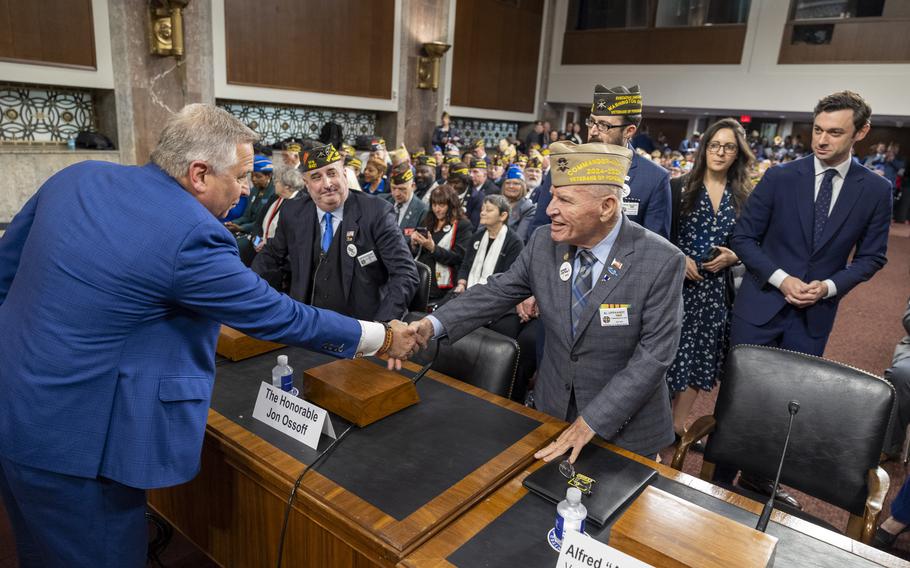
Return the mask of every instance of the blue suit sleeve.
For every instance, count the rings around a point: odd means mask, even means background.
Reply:
[[[873,213],[872,217],[861,238],[857,241],[854,254],[851,261],[847,266],[830,277],[837,289],[837,295],[842,297],[860,283],[869,279],[886,264],[887,260],[886,256],[892,208],[892,201],[890,191],[882,191]]]
[[[762,250],[761,244],[769,225],[773,211],[774,195],[776,184],[776,171],[773,167],[767,171],[746,202],[740,218],[736,224],[731,241],[731,247],[747,268],[751,272],[757,277],[763,286],[778,267]]]
[[[308,306],[274,290],[263,280],[242,264],[232,237],[226,229],[216,231],[204,223],[194,228],[185,239],[178,252],[173,275],[173,289],[176,296],[175,301],[186,308],[259,338],[300,346],[339,357],[354,357],[361,337],[361,326],[357,320],[330,311]]]
[[[671,194],[669,173],[665,172],[659,179],[651,194],[648,206],[643,222],[643,226],[653,232],[662,236],[668,240],[670,236],[671,216]]]
[[[0,240],[0,306],[4,302],[17,272],[25,242],[29,234],[34,218],[37,205],[38,193],[31,197],[20,211],[13,219]]]
[[[535,215],[530,228],[529,235],[534,233],[537,228],[544,225],[550,224],[550,219],[546,213],[549,204],[552,198],[551,191],[551,177],[549,172],[544,178],[539,189],[539,193]]]

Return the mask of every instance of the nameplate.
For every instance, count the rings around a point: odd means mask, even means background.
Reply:
[[[652,566],[579,532],[571,531],[566,534],[563,540],[559,557],[556,564],[556,568],[652,568]]]
[[[334,439],[335,434],[327,411],[300,398],[273,386],[267,382],[262,382],[257,397],[253,413],[254,418],[312,448],[317,450],[320,434],[324,432]]]

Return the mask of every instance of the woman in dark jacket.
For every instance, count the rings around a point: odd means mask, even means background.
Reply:
[[[509,229],[508,223],[511,206],[508,200],[501,195],[494,194],[484,198],[480,216],[481,228],[472,237],[467,247],[467,251],[458,273],[458,283],[452,294],[459,294],[478,284],[485,284],[491,275],[507,271],[523,250],[523,243],[514,230]],[[512,338],[517,337],[520,327],[520,321],[514,309],[510,309],[507,313],[494,318],[488,327]]]
[[[439,305],[447,293],[455,287],[458,271],[463,261],[468,244],[471,240],[473,227],[464,215],[461,203],[457,194],[450,184],[444,184],[434,189],[430,198],[431,207],[421,223],[411,235],[411,247],[416,256],[416,260],[425,264],[431,268],[431,280],[429,297],[431,305]]]

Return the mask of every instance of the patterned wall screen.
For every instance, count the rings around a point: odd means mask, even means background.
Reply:
[[[466,142],[479,138],[484,138],[487,147],[494,147],[498,145],[500,139],[510,136],[517,136],[519,124],[515,122],[469,119],[453,118],[453,125],[461,132],[463,137]]]
[[[74,136],[84,130],[94,130],[95,112],[91,91],[0,84],[0,142],[65,143],[70,136]]]
[[[317,139],[325,122],[333,121],[341,125],[346,141],[353,144],[357,136],[362,135],[373,136],[375,131],[377,117],[375,112],[295,106],[274,105],[237,101],[219,100],[217,104],[238,118],[262,137],[262,143],[269,144],[291,137],[310,138]]]

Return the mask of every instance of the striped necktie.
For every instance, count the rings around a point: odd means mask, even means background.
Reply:
[[[580,266],[572,285],[572,293],[573,297],[571,313],[572,322],[572,336],[575,337],[578,325],[582,314],[587,304],[588,296],[592,289],[592,268],[597,259],[590,250],[581,250],[578,254],[579,262]]]

